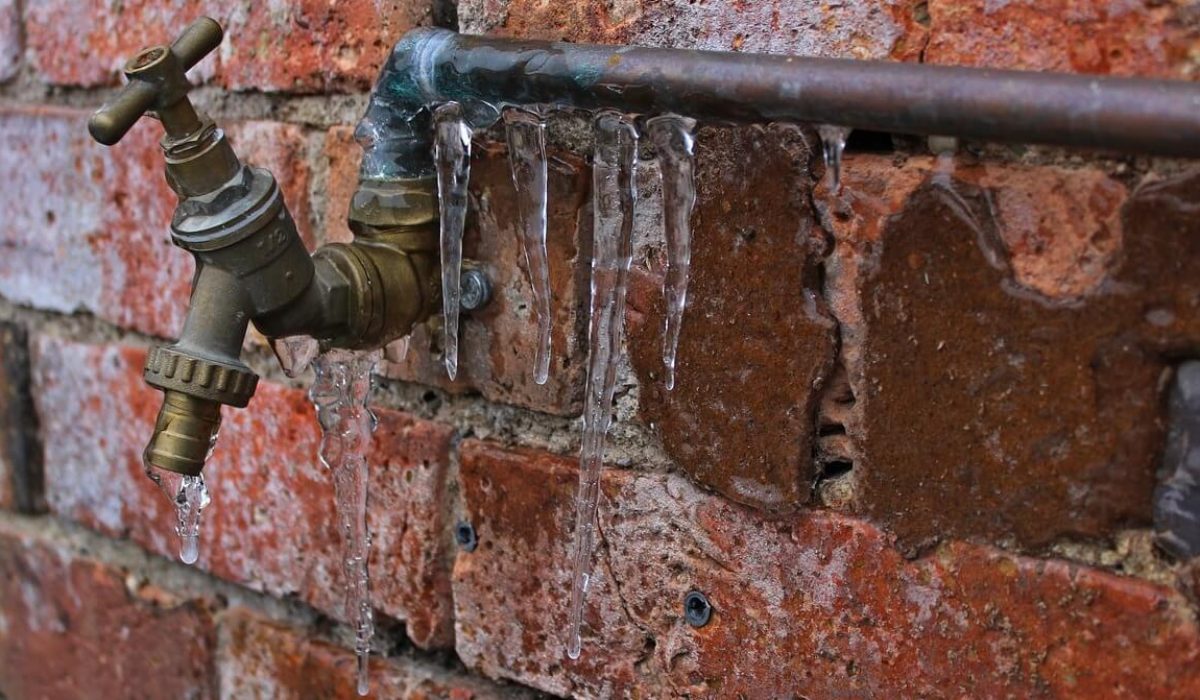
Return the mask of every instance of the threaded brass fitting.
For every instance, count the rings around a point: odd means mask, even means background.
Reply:
[[[177,391],[167,390],[155,426],[153,436],[143,454],[146,467],[155,467],[190,476],[199,475],[215,444],[219,430],[221,404],[215,401],[190,395]]]

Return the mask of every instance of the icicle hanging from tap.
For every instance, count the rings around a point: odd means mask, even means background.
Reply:
[[[667,249],[667,266],[665,272],[663,291],[666,307],[663,338],[663,358],[666,388],[671,391],[675,384],[676,356],[681,329],[689,279],[691,244],[690,218],[696,199],[694,176],[694,138],[695,120],[677,115],[664,115],[647,120],[647,129],[652,142],[657,149],[662,181],[664,230]]]
[[[434,112],[435,137],[434,144],[434,157],[437,174],[440,214],[440,229],[444,323],[444,360],[449,379],[454,380],[457,374],[458,363],[459,316],[461,296],[460,284],[462,253],[462,241],[468,202],[467,190],[469,181],[472,130],[466,121],[461,106],[453,101],[438,107]]]
[[[552,309],[546,238],[547,234],[547,165],[545,143],[545,123],[539,114],[518,109],[507,109],[504,114],[509,163],[517,198],[521,239],[532,292],[538,327],[538,338],[534,369],[534,379],[537,384],[544,384],[548,379],[551,356]]]
[[[343,539],[343,567],[346,583],[346,616],[355,629],[355,650],[358,657],[357,688],[359,695],[365,695],[369,690],[367,667],[371,639],[374,634],[373,614],[370,601],[368,564],[370,537],[367,527],[368,473],[367,454],[376,421],[368,406],[372,371],[381,356],[379,351],[367,353],[339,350],[331,350],[319,356],[314,363],[316,378],[310,390],[310,398],[315,405],[322,432],[319,458],[331,472],[334,480],[337,516]]]
[[[163,492],[175,507],[177,522],[175,530],[181,541],[179,557],[184,564],[194,564],[198,559],[198,552],[201,511],[210,503],[210,496],[202,475],[189,476],[147,465],[146,474]]]
[[[384,350],[384,356],[387,361],[394,363],[401,363],[406,361],[410,347],[411,335],[393,341],[386,346]]]
[[[632,255],[632,233],[636,192],[638,134],[630,118],[611,112],[601,112],[595,120],[596,142],[593,161],[593,197],[594,221],[588,356],[582,443],[580,457],[580,480],[577,498],[572,569],[572,586],[568,623],[567,655],[574,660],[580,656],[583,607],[588,586],[605,439],[611,420],[617,367],[620,359],[627,281]]]
[[[817,130],[822,142],[823,159],[830,179],[829,189],[832,194],[839,194],[841,190],[841,169],[842,157],[846,141],[852,131],[849,127],[830,125],[818,125]]]
[[[292,336],[288,337],[270,339],[269,344],[279,363],[285,375],[290,378],[295,378],[305,372],[319,353],[319,344],[317,340],[308,336]]]

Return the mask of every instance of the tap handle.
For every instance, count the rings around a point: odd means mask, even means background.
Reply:
[[[185,72],[190,69],[219,46],[223,38],[223,30],[219,23],[208,17],[201,17],[188,26],[180,36],[172,44],[170,48],[182,65]]]
[[[144,113],[155,111],[169,134],[178,135],[187,133],[199,126],[200,122],[186,95],[190,87],[186,77],[187,71],[220,45],[223,37],[222,27],[212,18],[201,17],[188,26],[171,46],[160,45],[144,49],[126,63],[124,70],[128,83],[120,93],[93,114],[88,123],[90,134],[102,144],[113,145],[122,138]]]

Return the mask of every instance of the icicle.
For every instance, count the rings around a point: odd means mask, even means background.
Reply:
[[[189,476],[150,466],[146,466],[146,475],[160,488],[175,507],[177,520],[175,531],[181,540],[180,551],[180,559],[183,563],[192,564],[197,562],[201,511],[209,505],[211,499],[202,475]]]
[[[334,349],[319,356],[314,364],[316,378],[310,390],[310,397],[315,406],[322,433],[319,459],[333,474],[336,499],[336,512],[343,538],[343,568],[346,581],[346,615],[356,631],[355,651],[358,657],[357,691],[361,696],[368,693],[367,665],[371,640],[374,633],[373,616],[369,593],[368,563],[370,538],[367,527],[368,475],[367,453],[376,419],[368,407],[372,371],[380,356],[380,352],[363,353]]]
[[[637,132],[629,119],[616,113],[603,112],[595,120],[596,143],[593,166],[593,192],[594,224],[588,359],[580,466],[580,481],[577,499],[567,651],[569,657],[574,659],[580,656],[584,597],[590,581],[590,565],[605,438],[611,419],[617,366],[619,361],[625,308],[626,285],[632,254],[632,233],[636,195]]]
[[[932,182],[947,187],[952,187],[951,180],[955,169],[954,157],[958,147],[958,141],[957,137],[931,136],[927,139],[929,150],[936,155]]]
[[[285,375],[290,378],[294,378],[305,372],[319,352],[319,344],[317,340],[307,336],[292,336],[281,338],[274,338],[270,340],[270,345]]]
[[[829,190],[834,194],[839,194],[841,190],[841,178],[840,173],[842,158],[846,140],[852,131],[849,127],[829,125],[819,125],[817,130],[822,142],[822,146],[824,163],[829,174],[830,181]]]
[[[472,130],[465,121],[460,104],[448,101],[434,111],[435,133],[434,157],[439,190],[443,304],[444,316],[444,361],[450,380],[456,379],[458,364],[458,344],[460,300],[461,293],[460,282],[462,251],[462,240],[468,201],[467,189],[469,180]]]
[[[401,363],[405,361],[407,357],[410,345],[411,335],[393,341],[386,346],[384,350],[384,356],[387,361],[394,363]]]
[[[538,324],[538,338],[534,369],[534,380],[539,385],[547,382],[551,357],[551,334],[552,326],[551,293],[546,245],[547,225],[547,165],[545,145],[545,123],[538,114],[510,108],[504,114],[510,168],[516,192],[522,243]]]
[[[648,120],[647,125],[650,137],[658,152],[663,191],[663,206],[665,237],[667,246],[667,262],[663,290],[666,307],[663,341],[663,360],[665,371],[665,386],[670,391],[675,385],[676,356],[686,300],[690,266],[691,240],[690,218],[696,198],[694,176],[694,120],[676,115],[664,115]]]

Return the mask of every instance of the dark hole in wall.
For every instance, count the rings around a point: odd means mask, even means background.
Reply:
[[[1169,399],[1169,417],[1167,441],[1158,473],[1158,484],[1154,497],[1154,522],[1157,542],[1160,548],[1178,559],[1187,559],[1200,554],[1200,361],[1185,361],[1176,367],[1171,384]]]

